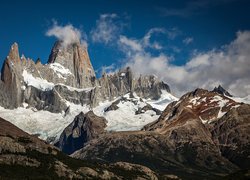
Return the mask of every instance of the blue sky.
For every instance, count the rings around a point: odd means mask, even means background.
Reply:
[[[172,67],[171,71],[177,72],[179,67],[186,66],[188,62],[203,55],[211,55],[212,51],[218,55],[218,51],[222,52],[228,55],[232,47],[223,49],[241,36],[237,32],[250,30],[250,1],[246,0],[213,0],[187,1],[147,0],[143,1],[121,0],[103,0],[79,1],[75,0],[67,1],[58,0],[50,1],[13,0],[11,1],[1,1],[0,14],[1,23],[0,34],[0,57],[1,65],[7,55],[10,47],[12,43],[17,42],[19,46],[20,53],[35,60],[40,57],[45,64],[56,38],[46,36],[46,32],[54,26],[55,20],[58,26],[63,27],[69,25],[82,32],[82,38],[87,42],[90,57],[95,70],[100,75],[102,68],[107,66],[113,70],[121,66],[136,64],[135,56],[143,60],[147,58],[150,63],[152,59],[162,58],[164,65]],[[196,84],[188,88],[183,86],[183,76],[176,79],[167,77],[162,79],[168,82],[181,92],[197,86],[208,87],[205,83]],[[213,85],[222,84],[234,92],[243,95],[250,94],[247,86],[245,91],[241,92],[233,87],[237,84],[230,84],[228,80],[218,78],[219,75],[212,79]],[[114,27],[106,30],[111,34],[98,37],[98,29],[102,23],[106,23],[106,27]],[[245,74],[241,76],[235,74],[231,76],[235,82],[244,79]],[[157,67],[146,71],[159,75]],[[140,46],[141,51],[135,50],[131,44]],[[149,43],[145,44],[146,35],[150,35]],[[185,71],[192,71],[186,67]]]

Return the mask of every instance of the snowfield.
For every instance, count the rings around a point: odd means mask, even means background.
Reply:
[[[86,106],[77,105],[72,103],[66,102],[70,107],[70,113],[66,115],[63,113],[53,113],[46,111],[38,111],[34,108],[30,108],[26,109],[27,105],[24,102],[24,107],[20,107],[16,109],[11,110],[0,107],[0,116],[5,119],[9,121],[21,129],[31,134],[37,134],[42,140],[47,140],[52,137],[54,142],[59,139],[60,135],[65,128],[74,120],[75,116],[82,112],[86,113],[91,109]],[[136,115],[135,114],[139,107],[144,107],[148,102],[153,107],[163,110],[168,104],[177,98],[166,92],[163,92],[162,96],[159,100],[155,101],[151,100],[151,99],[140,101],[138,96],[134,94],[135,97],[131,99],[128,94],[123,97],[130,99],[139,103],[135,104],[131,101],[124,102],[120,102],[117,110],[105,112],[105,109],[111,105],[115,101],[120,98],[118,98],[111,102],[108,101],[100,103],[99,106],[95,107],[93,110],[96,115],[105,117],[108,122],[106,130],[111,131],[126,131],[139,130],[145,125],[155,120],[159,117],[153,110],[149,110],[144,113]]]
[[[89,108],[85,106],[71,104],[70,109],[71,110],[69,114],[65,116],[65,114],[63,113],[52,113],[48,111],[38,111],[34,108],[29,108],[27,109],[23,107],[20,107],[16,109],[10,110],[11,109],[6,109],[0,106],[0,111],[1,117],[7,120],[26,132],[30,134],[37,134],[41,139],[46,140],[49,138],[55,138],[56,140],[59,139],[60,135],[64,129],[66,127],[73,121],[74,117],[80,113],[82,110],[84,113],[88,112]]]

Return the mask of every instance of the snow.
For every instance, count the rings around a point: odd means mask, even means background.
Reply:
[[[133,93],[134,98],[130,98],[129,93],[123,96],[123,97],[127,99],[129,101],[122,101],[116,106],[120,107],[116,110],[105,112],[104,113],[105,108],[109,107],[112,103],[107,101],[102,103],[97,107],[93,109],[94,113],[99,116],[103,116],[108,121],[107,128],[105,128],[109,131],[126,131],[139,130],[144,126],[147,124],[152,122],[158,119],[159,115],[156,115],[155,111],[149,110],[143,113],[139,114],[136,115],[135,112],[140,108],[142,108],[147,105],[147,103],[151,105],[151,106],[160,110],[163,111],[169,103],[178,99],[166,91],[162,91],[162,95],[160,99],[159,100],[141,99],[144,101],[141,101],[139,96],[136,95],[136,93]],[[114,100],[115,101],[118,99]]]
[[[59,78],[61,78],[66,79],[65,75],[66,76],[72,75],[72,74],[69,69],[65,68],[65,67],[58,63],[51,63],[49,67],[57,74]]]
[[[174,96],[165,90],[160,91],[162,92],[161,97],[157,100],[151,100],[149,99],[144,101],[149,104],[153,107],[162,111],[166,108],[168,104],[174,101],[178,101],[178,98]]]
[[[22,85],[24,86],[21,86],[21,89],[24,90],[26,89],[26,86]]]
[[[247,96],[242,98],[243,97],[230,97],[226,96],[229,98],[237,102],[241,103],[250,104],[250,95]]]
[[[66,87],[66,88],[71,91],[84,92],[82,91],[88,92],[94,89],[96,87],[82,88],[77,88],[65,85],[61,83],[58,83],[60,84],[56,84],[58,85]]]
[[[36,87],[36,88],[41,90],[44,91],[52,90],[53,89],[55,85],[52,83],[47,81],[47,80],[36,77],[35,77],[31,74],[26,71],[28,70],[23,70],[23,75],[22,73],[24,80],[24,82],[29,86],[31,86]]]
[[[126,75],[125,73],[121,73],[120,76],[122,76],[122,77]]]
[[[200,117],[202,116],[199,116],[199,117],[203,124],[205,124],[209,121],[207,120],[205,120]]]
[[[106,130],[111,131],[128,131],[139,130],[144,126],[149,123],[156,120],[159,116],[154,111],[150,110],[146,111],[145,113],[139,114],[136,115],[135,113],[138,109],[139,107],[143,107],[147,104],[145,102],[141,102],[138,98],[127,98],[132,101],[121,101],[117,106],[120,107],[116,110],[105,112],[104,113],[105,108],[109,107],[112,103],[110,102],[106,102],[102,103],[97,107],[93,109],[94,113],[99,116],[103,116],[108,121]],[[123,97],[129,97],[129,93]],[[137,103],[134,104],[132,100]]]
[[[64,113],[52,113],[48,111],[36,111],[32,108],[27,109],[22,107],[13,110],[7,109],[4,108],[0,106],[0,111],[1,117],[7,120],[15,125],[24,131],[28,132],[30,134],[38,134],[41,139],[45,140],[49,137],[55,137],[57,141],[58,140],[63,130],[73,121],[74,117],[80,113],[82,111],[85,113],[89,111],[89,108],[86,106],[76,105],[72,103],[68,103],[70,106],[70,112],[66,117]],[[23,103],[24,107],[25,107],[29,106],[25,103]]]
[[[196,97],[194,98],[189,101],[193,106],[197,106],[200,105],[200,101],[199,103],[200,97]]]
[[[55,143],[57,139],[58,140],[62,132],[74,119],[81,111],[85,113],[91,109],[86,105],[77,105],[73,103],[66,101],[66,105],[70,106],[70,112],[66,116],[64,112],[60,113],[52,113],[48,111],[41,110],[39,111],[34,108],[28,108],[28,103],[23,103],[23,107],[21,107],[11,110],[0,107],[0,111],[1,117],[9,121],[18,127],[27,132],[31,134],[38,134],[40,138],[44,140],[48,140],[48,138],[55,138]],[[154,107],[160,110],[164,110],[169,103],[177,99],[169,93],[164,90],[160,99],[156,101],[148,99],[142,102],[138,96],[134,93],[134,98],[130,98],[128,93],[124,96],[129,100],[127,101],[121,101],[118,105],[119,108],[117,110],[113,111],[104,112],[105,108],[109,107],[112,103],[120,98],[114,99],[113,101],[109,101],[101,102],[98,106],[93,109],[94,113],[99,116],[102,116],[107,119],[107,126],[106,130],[111,131],[125,131],[140,130],[144,126],[149,123],[155,121],[159,116],[153,110],[149,110],[141,114],[134,114],[138,109],[144,107],[148,103]],[[45,80],[39,78],[35,78],[25,70],[23,71],[24,81],[28,84],[26,85],[31,85],[40,89],[45,90],[52,88],[55,84],[49,83]]]
[[[216,102],[218,106],[220,109],[218,113],[217,118],[221,118],[225,113],[226,115],[226,112],[222,112],[222,108],[227,105],[227,103],[230,101],[227,99],[225,99],[220,96],[217,95],[213,97],[214,98],[209,101],[212,102]]]

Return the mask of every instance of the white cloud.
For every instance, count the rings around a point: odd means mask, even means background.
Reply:
[[[142,39],[129,38],[123,35],[120,35],[119,39],[118,44],[121,50],[125,52],[127,56],[133,55],[133,52],[141,52],[146,50],[146,48],[154,49],[156,50],[160,50],[163,48],[161,44],[159,42],[155,41],[151,42],[151,39],[153,35],[158,34],[167,34],[168,31],[166,29],[162,28],[152,28],[146,33]]]
[[[139,41],[134,39],[130,39],[125,36],[120,36],[120,40],[119,40],[121,44],[125,45],[126,46],[130,49],[134,51],[140,51],[142,50],[142,46]]]
[[[183,43],[187,45],[193,42],[193,38],[191,37],[186,37],[188,38],[183,39]]]
[[[120,31],[121,31],[122,25],[118,24],[120,23],[115,22],[116,19],[118,19],[118,15],[113,13],[114,14],[104,14],[100,15],[100,17],[96,22],[96,26],[95,28],[91,30],[91,37],[94,43],[95,42],[103,43],[107,44],[113,41],[117,38]]]
[[[245,96],[250,94],[250,59],[249,61],[250,53],[250,31],[244,31],[242,32],[238,32],[235,40],[218,50],[213,50],[203,53],[197,53],[185,64],[181,66],[178,66],[171,64],[170,59],[166,54],[162,54],[155,56],[144,50],[140,51],[131,51],[124,66],[130,66],[137,74],[154,74],[162,78],[165,82],[169,84],[175,94],[180,95],[188,91],[191,91],[198,87],[209,89],[211,89],[220,84],[230,91],[233,94],[240,96]]]
[[[82,37],[82,32],[78,29],[74,27],[70,24],[63,26],[58,25],[55,21],[53,25],[46,33],[47,36],[54,36],[59,40],[63,42],[63,44],[65,47],[71,44],[76,43],[80,43],[80,40],[82,45],[87,46],[87,44],[86,40],[81,39]]]

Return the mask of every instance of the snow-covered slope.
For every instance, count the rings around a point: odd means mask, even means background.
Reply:
[[[240,97],[227,97],[237,102],[241,102],[246,104],[250,104],[250,95],[247,96],[242,98]]]
[[[48,140],[49,137],[52,141],[57,140],[64,129],[66,127],[73,121],[74,117],[80,113],[81,111],[85,113],[91,109],[86,105],[82,106],[67,102],[70,107],[70,113],[66,114],[62,113],[52,113],[48,111],[38,111],[33,108],[26,108],[28,104],[24,104],[24,107],[20,107],[16,109],[11,110],[0,107],[0,113],[1,117],[9,121],[18,127],[27,132],[31,134],[37,134],[41,139]],[[108,121],[107,128],[108,131],[124,131],[139,130],[145,125],[155,120],[159,117],[154,111],[150,110],[140,114],[135,114],[139,107],[143,108],[147,103],[158,109],[164,109],[167,105],[169,103],[176,99],[177,99],[167,92],[163,92],[162,96],[159,100],[155,101],[148,99],[141,102],[139,97],[134,93],[135,98],[129,98],[129,93],[123,97],[130,99],[126,102],[121,101],[118,105],[119,107],[117,110],[105,112],[105,109],[111,105],[115,101],[120,98],[118,98],[111,102],[108,101],[100,103],[101,104],[93,109],[93,110],[97,115],[105,117]],[[131,101],[138,102],[135,104]]]
[[[158,100],[154,100],[148,99],[145,101],[153,107],[162,111],[166,108],[169,103],[174,101],[178,101],[178,98],[176,97],[164,90],[162,90],[162,94],[160,98]]]
[[[0,111],[1,117],[7,120],[15,125],[21,129],[29,133],[30,134],[37,134],[40,138],[44,140],[48,140],[48,138],[57,139],[58,139],[60,135],[64,129],[66,127],[73,121],[74,117],[80,113],[81,111],[85,112],[89,111],[89,108],[85,106],[77,105],[71,103],[70,106],[70,113],[66,115],[62,113],[52,113],[48,111],[42,111],[44,110],[38,111],[33,108],[28,108],[20,107],[16,109],[11,110],[0,107]]]
[[[170,102],[178,100],[179,99],[175,97],[166,91],[163,91],[162,94],[161,98],[159,100],[143,99],[142,99],[134,93],[133,94],[134,97],[132,98],[127,94],[122,97],[126,99],[127,100],[122,100],[117,104],[118,108],[118,109],[104,112],[106,111],[104,110],[109,107],[112,103],[113,102],[109,102],[103,103],[99,106],[94,109],[94,113],[98,115],[98,116],[102,116],[106,118],[108,122],[107,126],[107,130],[112,131],[124,131],[139,130],[144,126],[147,124],[152,122],[158,119],[159,115],[157,115],[155,111],[151,110],[144,111],[143,113],[136,113],[139,109],[144,107],[148,105],[148,104],[157,109],[161,111],[165,109],[166,107]]]

